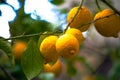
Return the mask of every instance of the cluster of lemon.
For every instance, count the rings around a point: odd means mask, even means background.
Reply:
[[[55,62],[55,64],[51,66],[52,67],[56,66],[56,68],[58,67],[58,69],[56,71],[58,70],[60,74],[59,68],[61,68],[57,66],[56,65],[58,61],[60,56],[63,58],[68,59],[70,59],[76,56],[79,52],[79,46],[81,45],[85,38],[84,37],[82,33],[82,32],[87,30],[89,28],[90,24],[84,26],[79,28],[77,28],[78,26],[89,23],[92,19],[90,11],[87,8],[83,7],[79,10],[79,11],[73,22],[70,24],[70,28],[66,30],[67,31],[63,34],[59,36],[53,35],[51,35],[45,38],[42,42],[40,46],[40,51],[44,58],[46,63],[48,64],[45,64],[45,72],[52,72],[56,74],[55,71],[51,71],[55,69],[52,69],[50,68],[50,64],[48,63],[53,62]],[[76,13],[76,12],[78,8],[79,7],[74,7],[76,8],[71,9],[69,13],[68,12],[67,22],[70,23]],[[59,62],[59,66],[61,66],[60,64]],[[58,75],[58,72],[57,73]]]
[[[75,7],[70,10],[68,14],[67,21],[69,24],[70,22],[70,29],[69,29],[63,34],[58,37],[59,36],[52,35],[45,38],[41,44],[40,49],[41,52],[46,62],[46,63],[53,62],[57,61],[59,57],[60,56],[66,59],[70,59],[74,57],[79,51],[79,47],[84,40],[84,38],[82,32],[83,32],[89,29],[90,25],[92,22],[92,17],[90,12],[86,7],[82,6],[80,9],[79,8],[80,7]],[[94,18],[94,24],[97,31],[102,35],[106,37],[118,37],[118,34],[120,30],[120,20],[118,16],[111,10],[110,9],[106,9],[97,13]],[[78,9],[80,10],[78,12]]]
[[[67,21],[69,23],[70,23],[69,29],[67,29],[65,33],[59,36],[53,35],[48,36],[45,38],[44,39],[40,45],[40,51],[42,55],[43,56],[45,61],[44,70],[46,72],[51,72],[55,74],[55,76],[57,76],[61,73],[62,69],[62,64],[60,60],[59,61],[59,57],[65,58],[66,59],[70,59],[76,56],[79,52],[79,47],[85,39],[82,33],[83,32],[87,30],[89,28],[92,21],[92,17],[90,12],[86,7],[82,6],[80,9],[78,7],[75,7],[70,10],[68,14]],[[120,30],[120,20],[118,16],[111,10],[110,9],[106,9],[104,10],[99,12],[95,15],[94,20],[94,24],[97,31],[102,35],[106,37],[118,37],[118,34]],[[14,51],[15,58],[20,58],[25,47],[26,47],[26,43],[21,42],[16,44],[15,44],[13,48],[13,53]],[[52,62],[54,62],[54,64],[52,65],[48,64]],[[78,8],[79,10],[78,12]]]
[[[45,60],[45,64],[46,63],[44,67],[45,67],[44,71],[47,72],[52,72],[56,75],[55,76],[61,73],[61,61],[59,59],[60,56],[64,58],[69,59],[75,56],[79,51],[79,46],[82,42],[84,39],[83,34],[82,36],[82,31],[81,33],[78,29],[72,28],[71,28],[67,30],[66,33],[60,36],[59,37],[55,35],[51,35],[45,38],[42,42],[40,46],[40,49],[41,53],[43,56]],[[55,62],[55,64],[53,65],[48,64],[51,62]],[[51,69],[50,67],[51,65]],[[53,68],[54,66],[54,70]],[[56,69],[58,70],[55,70]]]
[[[103,9],[103,10],[95,14],[94,21],[93,20],[94,24],[94,25],[96,29],[102,36],[107,37],[113,37],[117,38],[118,36],[119,31],[120,33],[120,19],[118,15],[116,15],[116,14],[113,10],[109,9]],[[91,22],[92,24],[91,20],[92,20],[90,16],[91,16],[91,15],[88,9],[85,8],[87,7],[82,7],[79,11],[74,20],[70,25],[70,27],[77,28],[81,30],[82,32],[88,29],[90,25]],[[67,22],[70,22],[73,18],[73,17],[77,11],[78,9],[78,7],[75,7],[71,9],[68,15]]]

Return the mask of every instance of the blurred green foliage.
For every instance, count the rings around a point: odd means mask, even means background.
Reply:
[[[24,6],[23,6],[17,11],[17,15],[15,19],[15,20],[9,23],[10,25],[10,29],[11,37],[16,36],[22,35],[26,35],[40,33],[47,31],[52,31],[53,29],[53,28],[52,24],[44,20],[39,20],[41,19],[37,20],[36,18],[36,20],[31,18],[30,15],[31,14],[25,14],[24,10]],[[38,37],[37,40],[39,37],[38,35]]]
[[[60,4],[64,3],[65,0],[48,0],[49,2],[55,5],[62,5]]]

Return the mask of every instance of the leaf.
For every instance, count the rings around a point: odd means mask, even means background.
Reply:
[[[50,35],[40,35],[39,42],[38,40],[38,45],[39,47],[44,39],[45,38]],[[43,33],[46,34],[48,32]]]
[[[65,2],[64,1],[64,0],[48,0],[49,2],[55,5],[60,5]]]
[[[68,61],[67,64],[67,73],[70,75],[76,75],[77,73],[77,71],[73,65],[72,62]]]
[[[120,76],[120,60],[116,60],[113,64],[111,69],[110,69],[108,74],[109,80],[119,80]]]
[[[9,58],[11,63],[14,64],[14,57],[12,53],[12,49],[10,43],[6,41],[5,42],[3,38],[0,38],[0,49],[6,53]]]
[[[21,63],[23,71],[24,72],[26,77],[27,77],[28,80],[30,80],[35,77],[39,74],[43,67],[44,62],[43,59],[43,58],[40,52],[37,44],[32,40],[30,40],[25,51],[24,51],[22,56],[21,59]]]
[[[3,65],[9,62],[8,56],[7,55],[4,51],[0,49],[0,65]]]

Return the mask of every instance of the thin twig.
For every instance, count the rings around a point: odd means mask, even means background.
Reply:
[[[13,76],[1,65],[0,64],[0,68],[9,79],[10,80],[15,80]]]
[[[23,38],[28,38],[36,36],[45,35],[49,35],[56,34],[56,35],[62,32],[50,32],[48,33],[39,33],[26,35],[22,35],[8,38],[7,38],[3,40],[7,40],[18,39]],[[84,24],[78,26],[78,28],[82,27],[86,25],[88,25],[97,21],[101,19],[103,19],[109,17],[113,15],[115,15],[115,13],[110,15],[109,15],[102,18],[97,19],[91,22]],[[67,28],[66,27],[66,29],[67,29]]]
[[[22,35],[8,38],[4,39],[5,40],[9,40],[23,38],[27,38],[37,36],[44,35],[48,35],[57,34],[58,33],[58,34],[62,32],[51,32],[53,33],[39,33],[26,35]],[[103,19],[109,17],[113,15],[115,15],[115,13],[119,14],[120,16],[120,12],[115,9],[114,7],[104,0],[100,0],[112,8],[115,12],[114,14],[109,15],[102,18],[97,19],[92,21],[93,22],[87,22],[89,23],[79,25],[78,28],[82,27],[86,25],[88,25],[97,21],[101,19]],[[70,22],[69,24],[68,22],[68,26],[67,24],[65,31],[64,29],[64,33],[68,28],[70,25],[74,20],[82,6],[84,0],[82,0],[82,1],[79,6],[77,11],[76,12],[74,16]]]
[[[78,8],[78,9],[73,17],[66,27],[66,29],[64,31],[65,33],[66,31],[71,24],[74,20],[78,13],[81,8],[84,1],[85,0],[82,0],[79,5]]]
[[[100,0],[112,9],[112,10],[120,16],[120,12],[114,7],[105,0]]]
[[[93,22],[87,22],[89,23],[79,25],[77,28],[80,28],[87,25],[91,25],[90,24],[102,19],[107,18],[113,15],[115,15],[115,13],[113,14],[111,14],[107,16],[100,18],[97,19],[92,21]]]
[[[8,38],[7,38],[3,40],[9,40],[22,38],[28,38],[37,36],[44,35],[49,35],[56,34],[56,35],[62,32],[50,32],[48,33],[39,33],[26,35],[21,35]]]
[[[102,10],[98,2],[98,0],[95,0],[97,6],[100,11]]]

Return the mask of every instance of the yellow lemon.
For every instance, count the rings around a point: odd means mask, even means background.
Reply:
[[[25,49],[27,44],[26,43],[26,42],[21,41],[17,41],[13,46],[13,52],[14,56],[16,59],[20,59],[22,55],[22,53],[23,53]]]
[[[56,50],[56,49],[55,45],[58,38],[57,36],[52,35],[47,37],[42,41],[42,42],[40,46],[40,51],[44,58],[46,63],[50,62],[54,62],[58,59],[59,55]]]
[[[87,8],[83,6],[81,8],[75,18],[74,18],[74,21],[70,25],[71,28],[77,28],[80,29],[82,32],[88,30],[89,27],[90,27],[90,22],[92,21],[92,17],[90,11]],[[67,17],[67,21],[69,24],[73,18],[72,20],[78,9],[78,7],[74,7],[69,12]],[[83,24],[84,26],[82,26]],[[88,23],[89,23],[89,24]],[[82,26],[82,27],[81,26]]]
[[[56,42],[56,49],[59,54],[63,57],[68,59],[71,58],[76,55],[79,51],[79,43],[77,39],[71,34],[62,34],[64,35],[60,36]]]
[[[102,35],[106,37],[118,37],[118,33],[120,30],[120,19],[119,18],[112,10],[108,9],[105,9],[101,11],[96,14],[94,18],[95,22],[94,23],[96,30]]]
[[[48,64],[48,63],[44,65],[44,72],[51,73],[52,73],[56,76],[54,77],[57,77],[61,74],[62,70],[62,64],[60,60],[59,59],[52,65]]]
[[[69,29],[64,33],[67,34],[71,34],[76,37],[80,45],[85,39],[82,33],[79,29],[73,28],[71,28]]]

